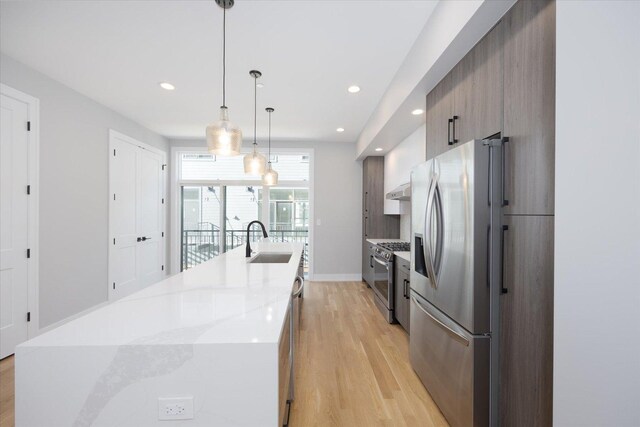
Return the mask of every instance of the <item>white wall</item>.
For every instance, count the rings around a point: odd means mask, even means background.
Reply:
[[[108,129],[113,129],[166,151],[168,144],[167,140],[109,109],[3,54],[0,58],[0,82],[40,99],[40,191],[39,210],[40,222],[39,287],[40,327],[46,326],[106,301],[108,292],[107,272],[108,210]]]
[[[314,191],[314,211],[312,265],[313,280],[361,280],[361,247],[362,171],[362,163],[355,160],[353,144],[336,142],[292,142],[272,141],[272,148],[314,148],[314,171],[313,175]],[[171,140],[171,146],[177,147],[206,146],[205,140]],[[251,143],[244,141],[247,147]],[[264,144],[260,141],[260,146],[264,148]]]
[[[385,194],[399,185],[409,182],[411,169],[426,160],[426,125],[423,124],[409,136],[385,155],[384,168],[385,177],[384,184],[384,188]],[[410,214],[411,206],[409,201],[397,201],[384,199],[384,214],[400,214],[400,238],[406,241],[410,241]]]
[[[556,175],[554,350],[554,424],[558,426],[640,426],[640,50],[640,1],[557,1]]]
[[[426,125],[423,124],[384,156],[384,190],[385,194],[398,186],[409,182],[411,169],[422,162],[426,161]],[[408,203],[398,201],[384,199],[384,214],[392,214],[409,213],[406,210]]]

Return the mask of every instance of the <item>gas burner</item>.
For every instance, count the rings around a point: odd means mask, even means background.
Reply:
[[[379,247],[386,250],[391,252],[410,251],[410,243],[406,242],[383,242],[376,245]]]

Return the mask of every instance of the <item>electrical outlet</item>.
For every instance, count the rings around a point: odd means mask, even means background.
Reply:
[[[188,397],[170,398],[158,398],[158,404],[159,412],[158,414],[159,420],[177,420],[194,419],[194,411],[193,396]]]

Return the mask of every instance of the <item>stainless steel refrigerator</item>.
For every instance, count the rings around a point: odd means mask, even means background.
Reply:
[[[501,222],[503,199],[503,163],[502,140],[495,139],[470,141],[416,167],[411,174],[412,201],[411,222],[411,315],[410,356],[412,366],[447,419],[452,426],[482,426],[497,425],[498,351],[499,303],[503,230]]]

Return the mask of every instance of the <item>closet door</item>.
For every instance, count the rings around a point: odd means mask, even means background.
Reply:
[[[159,281],[164,276],[164,187],[163,154],[144,148],[143,144],[113,131],[110,136],[110,155],[109,178],[110,187],[109,242],[109,300],[118,299]]]
[[[137,211],[138,207],[137,198],[137,147],[118,138],[112,138],[110,146],[111,150],[110,157],[109,177],[110,181],[110,234],[109,271],[110,285],[109,299],[115,299],[133,292],[139,289],[138,276],[137,225]]]
[[[137,244],[137,276],[142,288],[158,281],[162,278],[164,266],[164,254],[162,241],[164,200],[163,199],[162,159],[159,154],[143,149],[138,149],[137,158],[137,214],[136,218],[137,226],[137,233],[141,240]]]

